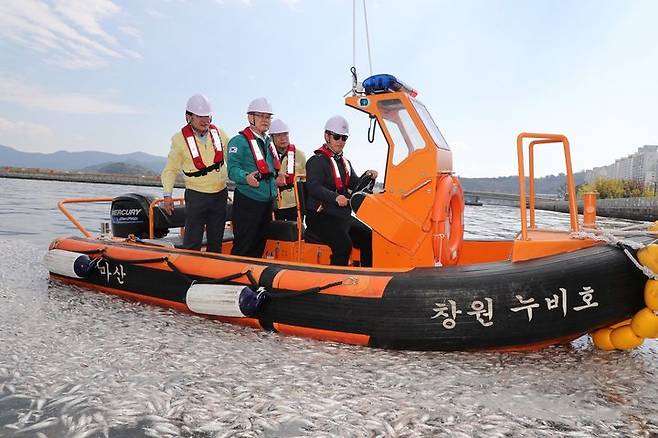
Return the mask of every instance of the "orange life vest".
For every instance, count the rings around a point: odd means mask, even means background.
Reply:
[[[264,176],[265,178],[275,176],[275,172],[277,173],[280,169],[280,162],[278,158],[278,154],[271,141],[270,140],[269,148],[273,158],[274,168],[274,173],[270,168],[260,148],[257,143],[256,138],[252,130],[248,127],[241,131],[240,132],[247,140],[250,146],[251,151],[259,173],[262,179]]]
[[[341,154],[339,160],[341,160],[343,166],[345,170],[345,175],[344,180],[341,178],[338,166],[334,158],[335,154],[324,144],[322,147],[315,151],[316,154],[320,154],[325,156],[331,164],[330,168],[332,169],[334,180],[335,185],[338,192],[342,191],[348,187],[351,175],[351,170],[349,161]]]
[[[289,144],[285,153],[287,158],[286,173],[286,184],[290,185],[294,184],[295,178],[295,154],[296,148],[294,144]]]
[[[181,130],[182,134],[191,156],[193,163],[198,170],[197,172],[184,172],[185,175],[191,177],[196,177],[203,176],[212,171],[220,168],[224,161],[223,156],[223,143],[217,127],[211,124],[208,131],[212,141],[215,154],[212,165],[206,166],[201,156],[199,149],[197,140],[191,125],[187,124]]]

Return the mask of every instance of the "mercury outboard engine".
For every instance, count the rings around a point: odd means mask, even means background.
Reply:
[[[138,238],[149,238],[149,207],[151,203],[155,198],[151,196],[137,193],[130,193],[113,198],[111,206],[111,224],[112,234],[117,237],[127,237],[131,234]],[[154,208],[154,237],[159,238],[164,237],[168,232],[169,228],[182,227],[185,221],[185,211],[184,206],[176,205],[174,212],[171,216],[166,215],[159,207]]]

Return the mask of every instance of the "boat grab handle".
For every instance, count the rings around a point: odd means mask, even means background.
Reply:
[[[533,133],[523,132],[517,136],[517,151],[518,167],[519,189],[519,202],[521,217],[521,236],[522,240],[528,240],[527,207],[526,202],[525,179],[525,162],[523,150],[525,138],[531,140],[528,146],[529,150],[529,171],[528,184],[529,190],[528,199],[530,218],[530,228],[535,228],[535,207],[534,168],[534,146],[542,144],[549,144],[558,143],[562,145],[565,159],[567,189],[570,219],[570,227],[572,232],[579,232],[578,217],[578,212],[576,200],[576,193],[573,175],[569,141],[566,136],[559,134]]]
[[[403,194],[402,193],[401,199],[405,199],[417,191],[421,189],[430,183],[431,183],[432,179],[430,178],[420,183]]]
[[[85,237],[90,238],[92,237],[92,234],[72,215],[64,205],[68,203],[82,203],[105,202],[110,202],[114,199],[110,197],[99,197],[97,198],[68,198],[61,200],[58,204],[58,208],[73,225],[80,230]]]

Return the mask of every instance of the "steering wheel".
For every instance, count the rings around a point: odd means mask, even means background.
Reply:
[[[355,188],[353,191],[355,193],[359,192],[363,192],[371,194],[373,193],[374,185],[376,180],[369,175],[366,170],[359,178]]]

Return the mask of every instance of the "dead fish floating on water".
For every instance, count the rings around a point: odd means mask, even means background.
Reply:
[[[40,430],[54,426],[60,422],[59,418],[55,417],[50,417],[31,425],[30,426],[18,429],[21,434],[28,432],[32,432]]]

